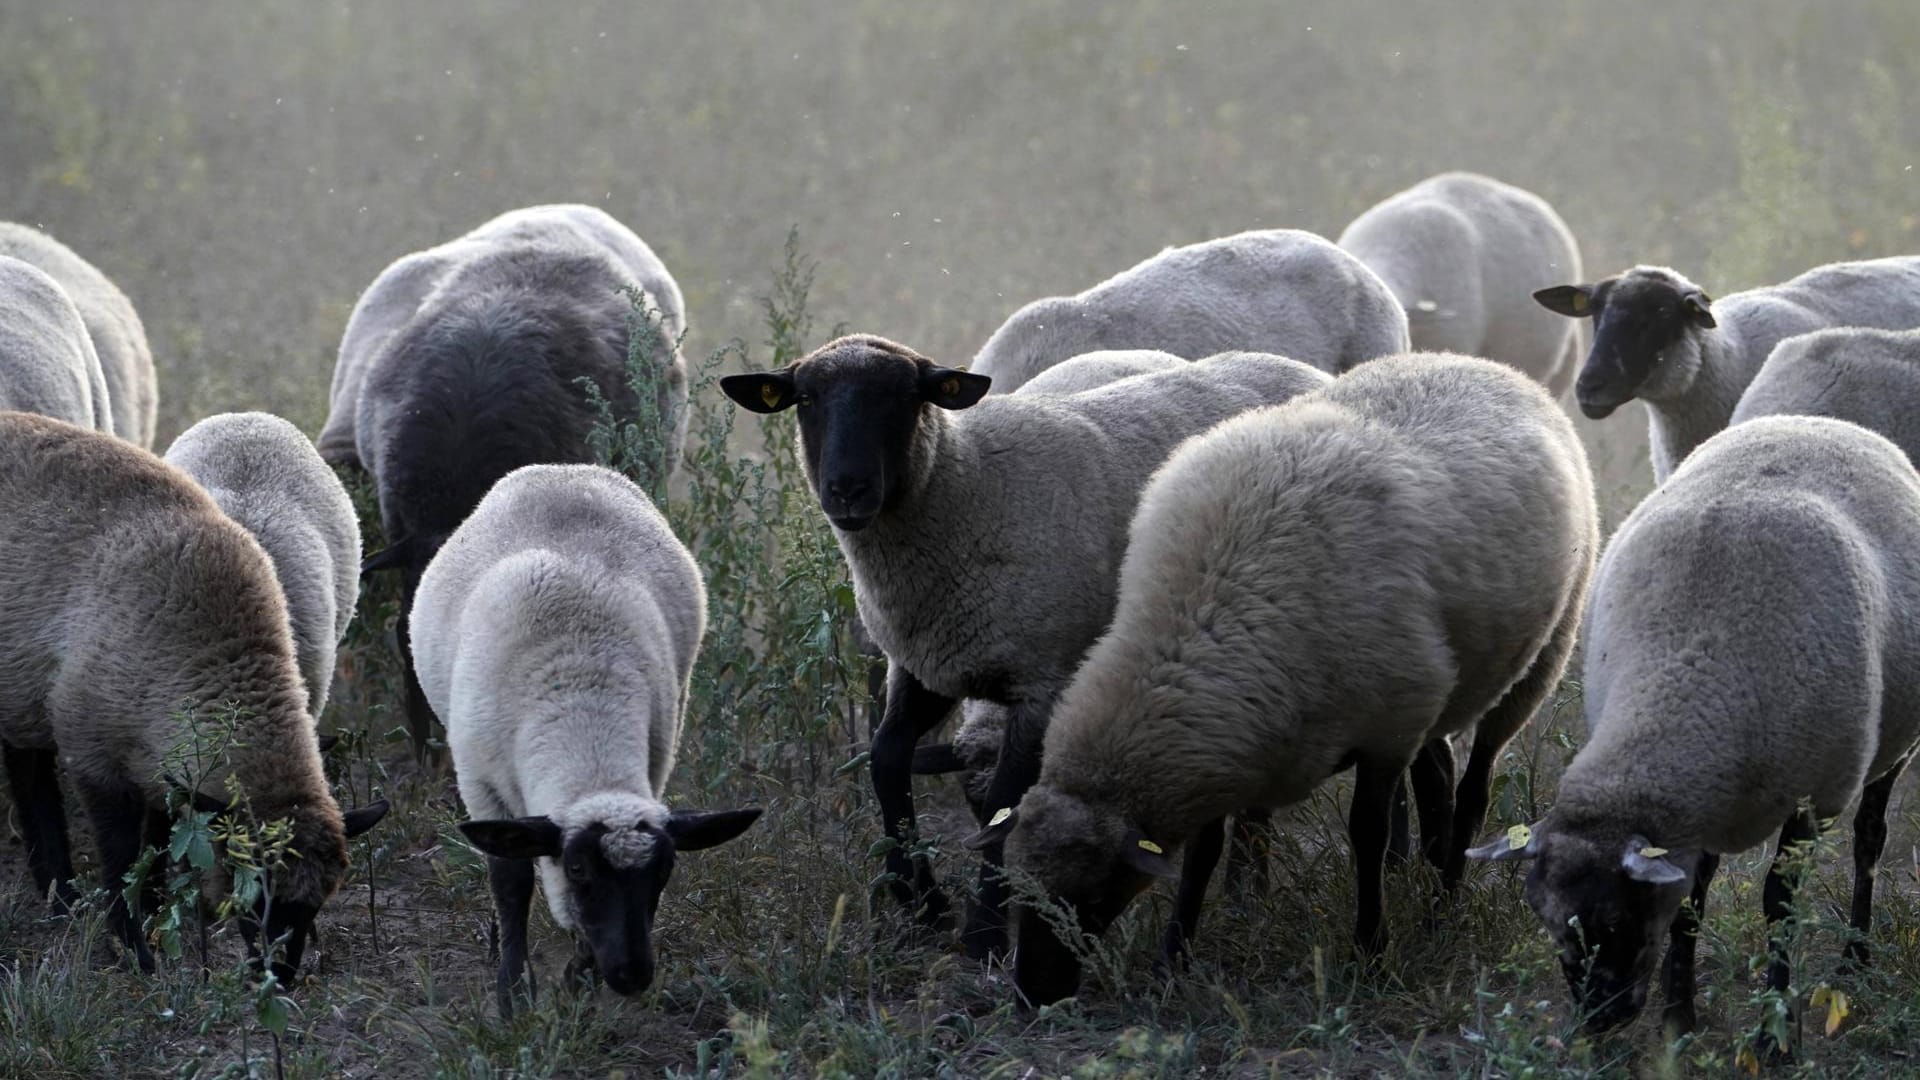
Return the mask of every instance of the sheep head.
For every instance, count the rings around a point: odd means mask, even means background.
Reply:
[[[1591,285],[1564,285],[1535,291],[1534,299],[1550,311],[1572,318],[1592,318],[1595,328],[1593,344],[1575,387],[1577,400],[1586,416],[1599,420],[1638,396],[1662,396],[1684,390],[1699,367],[1700,355],[1693,334],[1717,327],[1707,294],[1678,273],[1668,269],[1642,266]]]

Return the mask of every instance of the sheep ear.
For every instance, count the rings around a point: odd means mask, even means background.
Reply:
[[[912,758],[911,773],[917,775],[942,775],[963,771],[967,768],[949,742],[916,747]]]
[[[1621,867],[1632,880],[1655,885],[1673,885],[1687,881],[1687,873],[1666,859],[1667,849],[1652,846],[1646,838],[1637,835],[1629,838],[1622,855]]]
[[[386,548],[365,557],[361,563],[360,574],[363,578],[371,574],[387,570],[408,568],[414,563],[415,546],[412,538],[408,537],[394,543]]]
[[[381,821],[390,809],[390,803],[384,798],[348,811],[343,814],[346,838],[355,838],[366,833]]]
[[[338,744],[339,738],[338,734],[318,734],[317,741],[318,748],[323,754],[331,751],[334,746]]]
[[[1593,302],[1594,287],[1590,285],[1567,284],[1538,290],[1531,295],[1541,306],[1552,312],[1571,318],[1591,318],[1595,309]]]
[[[755,413],[770,414],[785,410],[794,404],[798,396],[794,378],[788,370],[739,374],[723,377],[719,383],[724,394],[741,407]]]
[[[1494,862],[1536,859],[1540,852],[1540,843],[1537,831],[1525,825],[1518,825],[1508,830],[1496,839],[1480,847],[1468,849],[1465,854],[1470,860]]]
[[[1123,859],[1135,870],[1154,877],[1176,879],[1180,877],[1179,869],[1165,853],[1163,848],[1140,832],[1136,830],[1129,834],[1122,852]]]
[[[919,381],[922,400],[941,408],[951,410],[965,409],[975,404],[986,395],[992,384],[991,377],[952,368],[932,367],[923,372]]]
[[[672,811],[664,831],[673,839],[676,849],[686,851],[702,850],[734,839],[746,830],[762,813],[761,808],[752,807],[723,811]]]
[[[1712,329],[1718,325],[1711,311],[1711,298],[1703,291],[1693,290],[1683,296],[1682,305],[1690,320],[1696,325],[1705,329]]]
[[[539,857],[558,857],[562,850],[563,833],[560,827],[547,816],[511,819],[477,820],[461,822],[458,827],[470,842],[484,854],[503,859],[529,859]]]
[[[1010,807],[995,812],[986,826],[975,832],[963,841],[963,845],[973,850],[981,850],[998,843],[1002,843],[1018,823],[1018,810]]]

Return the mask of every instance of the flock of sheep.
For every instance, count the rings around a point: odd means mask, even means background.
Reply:
[[[845,336],[783,369],[727,376],[723,393],[755,414],[796,410],[804,470],[853,575],[862,637],[886,657],[884,707],[869,756],[894,896],[930,927],[962,922],[915,841],[913,774],[965,770],[984,863],[963,923],[970,955],[1003,954],[1015,912],[1014,981],[1025,1002],[1054,1002],[1078,987],[1077,934],[1099,936],[1156,877],[1180,881],[1163,959],[1184,957],[1222,853],[1258,872],[1269,815],[1351,768],[1357,947],[1382,946],[1383,868],[1411,848],[1407,802],[1444,890],[1459,888],[1470,860],[1530,860],[1525,893],[1559,947],[1572,993],[1595,1027],[1630,1021],[1643,1006],[1664,941],[1668,1031],[1692,1029],[1694,930],[1719,858],[1779,835],[1783,854],[1857,799],[1852,955],[1864,961],[1888,797],[1920,734],[1920,481],[1906,455],[1920,444],[1920,257],[1837,264],[1715,302],[1674,270],[1644,266],[1586,285],[1572,233],[1542,199],[1485,177],[1450,172],[1387,199],[1332,242],[1299,230],[1262,230],[1168,250],[1076,296],[1041,299],[1016,311],[964,368],[875,336]],[[440,721],[501,920],[500,1009],[510,1012],[524,979],[534,882],[579,946],[573,967],[630,994],[653,978],[652,920],[677,855],[738,837],[760,811],[671,809],[663,803],[706,618],[701,571],[640,486],[589,461],[587,379],[623,413],[654,424],[660,477],[677,468],[688,415],[684,304],[671,275],[641,239],[599,209],[553,205],[514,211],[386,269],[352,311],[318,445],[262,413],[211,416],[153,455],[154,369],[133,307],[97,270],[34,229],[0,226],[0,740],[36,889],[73,899],[60,770],[91,816],[115,931],[150,970],[139,903],[114,886],[167,825],[165,763],[194,709],[230,708],[244,737],[195,797],[205,809],[291,820],[296,853],[242,929],[290,977],[319,907],[345,875],[347,840],[380,820],[385,802],[342,812],[326,786],[315,728],[362,573],[400,571],[408,718],[420,740]],[[1476,848],[1498,755],[1558,685],[1579,642],[1589,735],[1546,818]],[[1650,412],[1657,487],[1602,549],[1589,465],[1559,398],[1568,385],[1591,418],[1641,398]],[[390,547],[364,558],[338,467],[370,475]],[[1770,924],[1787,915],[1794,879],[1777,861],[1765,892]],[[651,383],[626,377],[634,333]],[[951,744],[918,745],[959,710]],[[1788,990],[1786,959],[1776,952],[1768,985]]]

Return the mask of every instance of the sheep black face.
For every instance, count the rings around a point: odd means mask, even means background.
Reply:
[[[766,415],[797,406],[805,466],[823,511],[837,529],[860,531],[896,501],[909,474],[914,439],[919,429],[923,408],[964,409],[978,402],[991,386],[990,378],[942,366],[882,338],[841,338],[782,370],[729,376],[721,380],[722,391],[739,406]]]
[[[624,997],[645,989],[652,981],[656,964],[650,929],[662,894],[673,870],[678,852],[708,848],[737,837],[762,813],[758,808],[711,812],[674,811],[661,828],[644,821],[615,828],[599,821],[568,833],[546,816],[460,823],[461,830],[482,852],[500,859],[554,859],[565,881],[559,905],[570,912],[583,949],[607,986]]]
[[[1069,913],[1080,935],[1098,939],[1156,877],[1178,877],[1178,871],[1162,849],[1115,813],[1106,812],[1078,798],[1038,786],[1025,795],[1018,811],[985,830],[970,843],[1005,837],[1008,867],[1035,880],[1053,905]],[[1074,949],[1060,937],[1056,913],[1023,904],[1018,914],[1014,982],[1026,1001],[1034,1005],[1049,1004],[1076,993],[1082,967]]]
[[[1524,893],[1559,948],[1561,965],[1573,999],[1584,1012],[1589,1030],[1606,1031],[1634,1020],[1646,1003],[1655,966],[1690,885],[1697,854],[1668,853],[1636,835],[1622,843],[1601,843],[1577,835],[1540,829],[1519,849],[1504,839],[1468,852],[1471,858],[1493,861],[1532,859]]]
[[[1592,348],[1575,386],[1576,398],[1587,417],[1600,420],[1636,396],[1663,366],[1698,361],[1697,349],[1686,347],[1689,331],[1716,327],[1709,296],[1683,279],[1662,271],[1637,269],[1592,285],[1564,285],[1537,291],[1533,297],[1546,309],[1568,317],[1594,319],[1595,331]]]
[[[301,964],[320,906],[319,902],[332,894],[347,871],[348,854],[345,842],[366,833],[384,817],[390,805],[382,799],[343,813],[340,833],[296,821],[294,850],[296,855],[279,879],[271,879],[250,914],[243,915],[238,921],[249,956],[256,965],[263,963],[262,949],[274,950],[270,969],[282,985],[291,986]],[[195,795],[202,808],[224,812],[226,807],[204,796]]]

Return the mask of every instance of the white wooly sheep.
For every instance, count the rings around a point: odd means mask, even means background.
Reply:
[[[487,253],[526,243],[588,244],[608,252],[633,277],[660,318],[660,326],[668,342],[676,345],[686,331],[685,304],[677,283],[651,248],[626,226],[599,208],[580,204],[557,204],[516,209],[499,215],[455,240],[404,256],[390,265],[358,299],[342,337],[330,391],[330,414],[317,441],[322,456],[331,463],[360,465],[356,423],[360,394],[370,368],[383,347],[430,302],[439,288],[462,266]]]
[[[250,531],[269,555],[285,595],[301,671],[307,685],[309,712],[317,721],[328,699],[337,647],[353,617],[358,590],[361,543],[358,520],[346,488],[303,433],[283,418],[260,412],[218,414],[199,421],[175,440],[164,457],[199,483],[228,516]]]
[[[108,394],[99,360],[77,309],[61,286],[42,270],[22,260],[0,254],[0,409],[35,413],[112,434],[114,430]]]
[[[427,566],[413,611],[415,655],[422,687],[445,727],[463,801],[471,817],[460,828],[489,859],[489,873],[501,925],[501,959],[497,987],[502,1012],[511,1012],[513,987],[523,971],[536,864],[551,913],[579,942],[578,962],[624,996],[645,988],[653,976],[652,919],[678,852],[730,841],[753,822],[760,810],[670,811],[662,801],[680,736],[693,666],[705,626],[706,596],[698,566],[644,493],[620,474],[595,466],[535,465],[515,470],[497,483]]]
[[[1482,356],[1513,366],[1546,386],[1558,398],[1571,384],[1581,362],[1582,343],[1578,325],[1556,319],[1529,299],[1532,292],[1554,281],[1579,280],[1583,274],[1577,242],[1564,222],[1547,202],[1531,192],[1472,172],[1449,172],[1433,176],[1373,206],[1349,224],[1337,243],[1378,274],[1406,310],[1413,350]]]
[[[1038,772],[1041,738],[1055,698],[1109,620],[1133,507],[1146,480],[1179,442],[1229,417],[1327,384],[1329,376],[1302,363],[1263,354],[1231,353],[1071,395],[987,395],[988,377],[935,364],[906,346],[863,334],[833,341],[784,369],[725,377],[721,388],[738,406],[769,414],[798,405],[802,465],[850,567],[862,622],[888,658],[887,707],[872,744],[871,770],[886,833],[897,845],[886,856],[894,896],[932,926],[949,922],[949,907],[925,860],[908,857],[914,818],[911,775],[916,741],[943,722],[957,700],[971,698],[1008,706],[1005,734],[988,789],[990,807],[1011,807]],[[993,952],[1004,942],[1004,886],[993,844],[966,943],[975,956]]]
[[[1733,412],[1732,424],[1768,415],[1825,416],[1854,422],[1889,438],[1913,459],[1920,454],[1920,330],[1892,331],[1849,327],[1819,331],[1786,339],[1777,345]]]
[[[1569,985],[1597,1028],[1627,1022],[1643,1007],[1661,939],[1670,940],[1664,973],[1668,1024],[1678,1032],[1694,1026],[1693,954],[1699,914],[1720,856],[1750,849],[1779,829],[1781,853],[1809,841],[1856,797],[1852,923],[1863,936],[1871,928],[1874,870],[1886,839],[1885,811],[1893,786],[1920,742],[1920,639],[1911,622],[1920,605],[1920,479],[1897,446],[1856,424],[1824,417],[1763,417],[1739,424],[1706,442],[1619,526],[1598,571],[1585,634],[1584,702],[1589,736],[1561,780],[1556,803],[1541,823],[1473,852],[1482,859],[1531,859],[1526,894],[1560,948]],[[1795,873],[1776,860],[1765,887],[1765,914],[1771,925],[1788,914]],[[1767,983],[1784,994],[1791,973],[1777,948]],[[1865,959],[1857,939],[1847,951]]]
[[[1024,394],[1070,394],[1100,387],[1130,376],[1174,369],[1189,363],[1188,359],[1157,350],[1099,350],[1068,359],[1042,372],[1013,391]]]
[[[144,448],[151,448],[155,433],[157,401],[156,373],[144,327],[132,303],[118,287],[98,269],[56,239],[26,225],[0,222],[0,255],[9,255],[36,265],[61,285],[77,309],[99,361],[116,434]]]
[[[1009,393],[1063,360],[1098,350],[1158,350],[1193,359],[1238,349],[1281,355],[1334,374],[1373,358],[1408,350],[1407,318],[1393,295],[1372,271],[1324,238],[1299,230],[1278,229],[1248,232],[1169,249],[1077,295],[1036,300],[1014,313],[986,342],[969,368],[992,379],[994,393]]]
[[[1156,876],[1173,876],[1170,851],[1192,842],[1178,916],[1189,928],[1220,847],[1222,818],[1244,807],[1289,806],[1347,767],[1356,769],[1351,826],[1358,883],[1357,942],[1367,950],[1383,943],[1381,879],[1393,793],[1411,765],[1419,788],[1445,777],[1422,773],[1423,749],[1448,734],[1475,731],[1472,754],[1452,809],[1445,879],[1451,885],[1464,867],[1465,841],[1480,827],[1498,754],[1557,685],[1572,648],[1599,540],[1587,460],[1571,423],[1543,388],[1504,364],[1437,353],[1378,360],[1288,404],[1236,417],[1183,445],[1151,480],[1134,518],[1111,629],[1091,649],[1050,719],[1040,779],[1005,823],[1008,866],[1076,915],[1083,932],[1100,934]],[[1042,1004],[1074,992],[1080,965],[1040,908],[1021,910],[1015,980],[1027,1000]]]
[[[1675,270],[1642,265],[1594,284],[1555,286],[1533,294],[1542,307],[1568,317],[1594,319],[1593,345],[1574,389],[1584,414],[1599,420],[1635,397],[1646,401],[1655,479],[1662,482],[1695,447],[1726,427],[1741,397],[1775,347],[1787,337],[1840,326],[1898,329],[1920,327],[1920,256],[1827,264],[1783,283],[1753,289],[1715,300]]]

